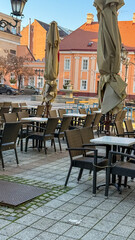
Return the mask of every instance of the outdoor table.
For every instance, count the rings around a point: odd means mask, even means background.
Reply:
[[[118,137],[112,136],[104,136],[102,137],[96,138],[91,140],[92,143],[99,144],[104,144],[114,146],[119,146],[128,147],[133,145],[134,143],[135,145],[135,138]]]
[[[48,118],[36,117],[27,117],[25,118],[21,118],[22,121],[29,122],[34,122],[41,123],[45,122],[45,124],[48,120]]]
[[[63,114],[63,116],[70,116],[78,118],[85,118],[86,116],[86,114],[74,113],[66,113],[68,114]]]
[[[112,150],[116,151],[116,147],[118,146],[129,147],[133,145],[134,143],[135,145],[135,138],[118,137],[112,136],[102,136],[104,137],[100,137],[95,139],[91,139],[90,142],[96,144],[103,144],[108,145],[108,152],[107,150],[108,154],[107,155],[109,154],[109,149],[110,151],[111,149],[111,145],[114,149]],[[116,183],[115,176],[112,176],[112,183],[109,184],[112,185],[116,187],[118,191],[118,187]],[[97,189],[102,186],[104,186],[107,184],[102,184],[98,186]],[[117,159],[114,159],[114,163],[116,160]],[[110,146],[110,149],[109,148]]]

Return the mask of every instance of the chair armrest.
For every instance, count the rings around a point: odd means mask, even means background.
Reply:
[[[78,150],[76,151],[81,151],[85,150],[92,151],[97,153],[99,151],[96,149],[85,148],[81,147],[83,148],[66,148],[66,150],[74,151]]]
[[[90,143],[88,144],[83,144],[83,147],[88,146],[103,146],[107,147],[109,145],[105,144],[100,143],[102,144]]]
[[[109,154],[109,158],[108,165],[111,166],[111,164],[112,156],[115,155],[115,156],[118,155],[129,158],[130,160],[130,158],[135,159],[135,156],[134,156],[124,153],[114,151],[110,151]]]

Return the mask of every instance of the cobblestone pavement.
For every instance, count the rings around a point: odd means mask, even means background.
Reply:
[[[4,153],[5,171],[3,171],[0,165],[0,179],[46,188],[48,191],[35,199],[16,208],[11,208],[0,206],[0,240],[4,240],[8,239],[13,240],[75,240],[126,240],[126,239],[135,240],[135,184],[129,180],[130,188],[123,189],[122,194],[119,194],[113,186],[109,192],[109,198],[105,200],[104,193],[104,187],[98,190],[96,197],[92,197],[92,175],[89,175],[89,171],[84,171],[81,181],[77,184],[78,169],[73,169],[69,180],[68,187],[64,188],[64,184],[66,177],[70,162],[68,155],[69,154],[65,151],[66,145],[63,141],[62,145],[63,151],[59,151],[58,143],[56,143],[57,152],[55,153],[48,142],[48,153],[46,156],[43,150],[39,152],[35,149],[29,148],[27,153],[21,152],[19,147],[17,148],[20,165],[17,167],[12,150]],[[101,171],[98,175],[98,183],[104,183],[105,179],[105,171]]]

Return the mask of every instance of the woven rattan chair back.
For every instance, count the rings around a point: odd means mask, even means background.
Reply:
[[[69,127],[72,120],[72,117],[63,117],[61,124],[61,126],[59,130],[59,132],[63,133],[62,132],[64,133],[64,131],[68,130]]]
[[[86,109],[84,108],[80,108],[79,111],[80,114],[87,114]]]
[[[4,113],[4,120],[6,123],[15,122],[17,121],[17,114],[15,113]]]
[[[3,105],[3,107],[11,107],[12,103],[13,102],[4,102]]]
[[[44,110],[44,105],[38,105],[36,115],[38,117],[42,117]]]
[[[93,124],[93,128],[95,129],[98,129],[100,121],[102,114],[103,113],[97,113],[96,112],[95,117]]]
[[[23,102],[21,103],[20,104],[21,107],[27,106],[26,102]]]
[[[21,111],[23,112],[18,112],[17,114],[19,122],[20,121],[21,121],[22,118],[26,118],[29,117],[29,113],[26,111]]]
[[[50,110],[49,113],[49,117],[52,118],[57,118],[57,111],[55,110]]]
[[[58,109],[58,113],[60,118],[63,118],[63,114],[66,114],[66,109]]]
[[[2,105],[5,103],[1,102],[0,103],[0,108],[4,106]]]
[[[16,113],[20,111],[22,109],[19,107],[13,107],[12,109],[12,113]]]
[[[120,121],[122,112],[122,110],[121,110],[116,114],[115,118],[115,122]]]
[[[13,103],[11,104],[12,108],[16,108],[20,106],[19,105],[18,103]]]
[[[121,121],[117,121],[116,123],[115,121],[116,130],[116,134],[119,136],[120,135],[124,137],[124,131],[123,122]]]
[[[82,138],[80,136],[80,130],[78,129],[74,129],[76,130],[69,130],[65,131],[65,135],[68,148],[82,148]],[[82,151],[74,150],[75,151],[70,151],[70,155],[71,159],[76,156],[82,155],[84,153],[83,149]]]
[[[132,126],[132,121],[133,120],[129,119],[125,121],[126,131],[129,132],[134,132],[133,125]]]
[[[1,107],[0,112],[0,116],[4,117],[3,116],[4,113],[9,113],[9,107]]]
[[[127,113],[127,110],[122,110],[120,118],[120,121],[124,121],[125,118]]]
[[[95,138],[94,137],[94,136],[92,128],[88,127],[87,127],[80,129],[80,132],[82,139],[83,144],[90,144],[90,140]]]
[[[58,123],[58,118],[49,118],[47,122],[46,127],[44,133],[45,135],[49,134],[53,134],[54,133]]]
[[[90,127],[94,124],[93,123],[95,117],[95,113],[91,113],[93,114],[88,114],[86,117],[84,124],[83,128],[84,127]]]
[[[94,108],[90,108],[91,113],[94,113],[94,111],[98,111],[98,108],[96,107],[92,107]]]
[[[15,144],[16,142],[17,137],[20,129],[21,127],[21,122],[17,122],[13,123],[5,123],[5,125],[2,138],[2,144],[6,144],[10,143],[11,144]],[[7,146],[8,145],[5,145],[5,149]]]

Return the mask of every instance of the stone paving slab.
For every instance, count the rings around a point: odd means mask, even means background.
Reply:
[[[52,150],[49,143],[48,153],[46,157],[43,151],[39,152],[30,148],[28,153],[20,152],[18,147],[18,155],[20,162],[20,166],[16,167],[16,162],[11,160],[11,156],[7,153],[4,155],[5,159],[5,169],[4,173],[0,168],[0,179],[15,182],[24,183],[30,185],[46,188],[50,191],[17,208],[0,207],[0,240],[10,239],[11,240],[59,240],[111,240],[135,240],[135,205],[134,201],[135,197],[135,184],[129,180],[131,187],[130,189],[123,189],[121,196],[114,187],[110,188],[108,200],[104,196],[104,188],[100,188],[97,192],[96,198],[92,196],[92,176],[89,176],[89,171],[85,170],[82,177],[81,181],[77,184],[78,169],[74,169],[69,180],[68,187],[64,188],[64,183],[68,172],[70,161],[67,152],[64,149],[62,153],[57,150],[56,155]],[[103,183],[105,180],[105,171],[98,172],[98,183]],[[78,225],[75,225],[74,221],[80,221]],[[63,143],[63,150],[66,146]],[[56,147],[58,148],[58,143],[56,143]]]

